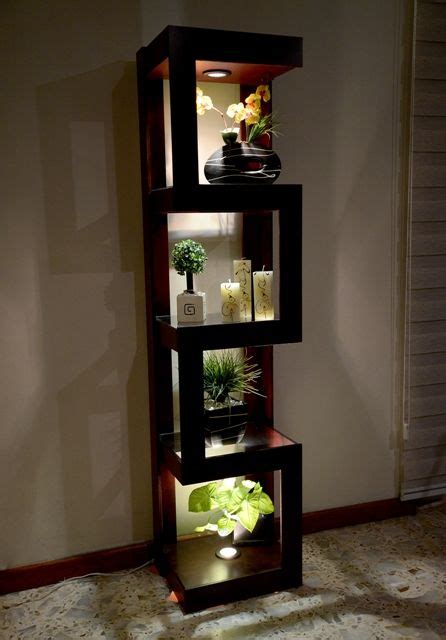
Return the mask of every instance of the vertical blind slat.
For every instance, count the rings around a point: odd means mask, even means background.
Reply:
[[[412,128],[413,133],[411,163],[412,172],[411,203],[412,216],[409,231],[408,309],[406,331],[408,347],[405,360],[406,374],[406,410],[407,438],[404,443],[401,495],[403,499],[446,493],[446,3],[418,3],[416,15],[416,41],[414,59],[414,68]]]

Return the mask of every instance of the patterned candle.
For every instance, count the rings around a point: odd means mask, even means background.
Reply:
[[[221,311],[223,318],[223,322],[236,322],[240,321],[240,283],[233,283],[229,280],[221,284]]]
[[[251,301],[251,260],[241,259],[241,260],[233,260],[234,280],[240,283],[240,322],[252,321]]]
[[[253,273],[254,305],[255,319],[256,321],[267,320],[274,320],[273,291],[273,271],[267,271],[263,270],[258,272]]]

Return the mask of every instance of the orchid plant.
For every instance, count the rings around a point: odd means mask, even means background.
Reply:
[[[226,114],[214,105],[210,96],[204,95],[200,87],[196,86],[196,106],[198,115],[204,115],[207,111],[214,110],[223,118],[224,128],[221,132],[224,142],[229,144],[236,141],[239,133],[239,124],[244,120],[246,127],[246,142],[250,143],[264,134],[271,135],[269,134],[277,135],[277,123],[274,122],[272,113],[262,115],[262,102],[268,102],[271,98],[271,93],[268,85],[259,85],[256,89],[255,93],[251,93],[243,102],[235,103],[228,106]],[[233,120],[231,126],[228,126],[226,115]]]

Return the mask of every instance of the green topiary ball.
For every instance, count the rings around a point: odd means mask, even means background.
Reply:
[[[197,274],[203,272],[207,257],[204,247],[199,243],[189,239],[176,243],[171,254],[173,266],[179,275],[183,275],[187,273]]]

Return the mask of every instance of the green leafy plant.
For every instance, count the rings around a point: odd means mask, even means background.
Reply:
[[[205,401],[205,405],[230,404],[230,393],[251,393],[261,396],[263,395],[257,391],[256,383],[261,374],[261,369],[254,364],[249,364],[250,359],[243,354],[230,351],[217,352],[211,351],[205,355],[203,363],[203,369],[204,391],[206,395]]]
[[[189,512],[214,512],[205,525],[196,527],[196,532],[215,531],[221,536],[225,536],[233,532],[238,522],[248,531],[252,532],[260,515],[267,515],[274,512],[274,505],[270,498],[259,483],[251,480],[242,480],[236,484],[235,477],[206,484],[193,490],[189,497]]]
[[[203,272],[207,257],[206,252],[202,244],[189,239],[185,239],[175,244],[171,253],[172,265],[180,276],[186,274],[187,290],[193,293],[193,274],[197,274]]]

